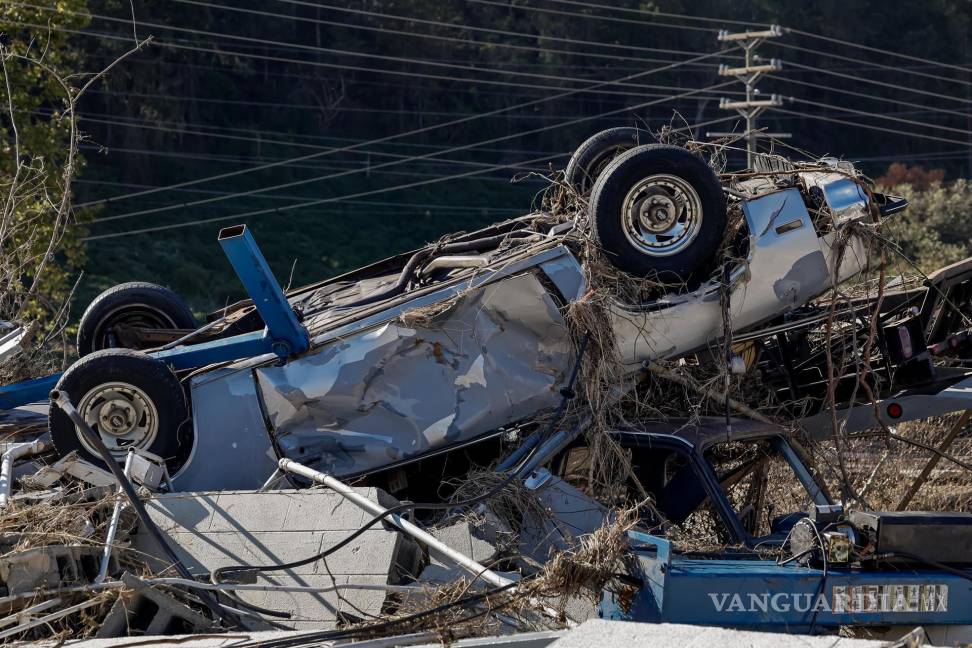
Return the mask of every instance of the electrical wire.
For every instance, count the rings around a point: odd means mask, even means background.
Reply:
[[[170,206],[139,210],[109,217],[113,220],[161,212],[176,208],[186,208],[244,196],[293,187],[364,172],[368,169],[354,169],[341,172],[286,182],[266,187],[258,187],[226,196],[208,198]],[[439,151],[381,163],[369,167],[370,171],[466,150],[589,121],[593,117],[584,117],[567,121],[467,144],[455,146]],[[349,146],[295,158],[290,161],[311,159],[335,153],[359,149],[365,146],[376,144],[443,127],[439,125],[426,127]],[[730,81],[703,89],[663,98],[633,106],[600,113],[600,117],[623,113],[671,100],[705,92],[734,82]],[[513,165],[490,166],[483,169],[486,171],[533,163],[537,160]],[[240,175],[243,170],[221,174],[218,177],[228,177],[232,175]],[[462,123],[472,121],[477,118],[461,118],[453,123]],[[271,164],[273,166],[283,166],[288,160]],[[128,196],[145,195],[149,192],[136,192]],[[538,159],[542,161],[552,156],[545,156]],[[78,207],[84,207],[93,203],[86,203]],[[261,165],[261,168],[267,168],[271,165]],[[108,220],[107,217],[98,220]],[[186,182],[178,185],[185,186]]]
[[[945,62],[866,45],[859,42],[846,40],[789,27],[782,27],[785,32],[830,43],[872,52],[886,56],[890,56],[925,64],[933,67],[946,68],[969,73],[972,72],[972,67]],[[667,17],[688,21],[705,22],[734,25],[746,27],[754,26],[765,28],[771,27],[771,23],[696,16],[669,12],[621,7],[576,0],[546,0],[550,2],[589,8],[606,9],[618,12],[652,16]],[[835,55],[831,52],[800,48],[822,56],[830,56],[858,62],[865,62],[858,59],[849,59]],[[903,71],[900,67],[881,66],[897,71]],[[939,77],[943,80],[953,80],[946,77]]]
[[[189,222],[147,227],[134,230],[82,237],[82,241],[98,240],[200,225],[232,219],[238,219],[269,214],[277,214],[292,210],[321,205],[396,191],[404,189],[427,185],[480,175],[489,171],[510,167],[511,164],[496,164],[493,168],[482,169],[421,181],[381,188],[334,197],[318,199],[298,204],[253,210],[237,214],[199,219]],[[739,119],[735,115],[693,125],[694,128]],[[534,164],[549,159],[545,156],[518,163],[522,165]],[[678,131],[685,129],[672,129]]]
[[[648,26],[688,31],[708,33],[716,33],[720,31],[716,28],[702,27],[669,23],[660,23],[643,20],[638,20],[609,16],[594,15],[540,7],[533,5],[516,5],[496,0],[466,0],[473,3],[496,6],[508,9],[523,10],[539,13],[572,17],[578,17],[586,19],[596,18],[603,21],[625,24],[632,24],[640,26]]]
[[[812,71],[818,73],[859,82],[889,88],[901,92],[908,92],[925,96],[938,98],[961,103],[968,105],[972,105],[972,100],[936,92],[921,90],[912,86],[907,86],[895,83],[881,81],[865,77],[861,77],[819,67],[788,61],[786,66],[799,69]]]
[[[957,65],[915,56],[889,50],[866,45],[856,42],[826,36],[794,28],[785,27],[783,31],[835,44],[842,45],[876,53],[886,56],[891,56],[899,58],[927,64],[938,67],[947,68],[965,72],[972,72],[968,66]]]
[[[116,201],[142,196],[172,188],[178,188],[237,176],[256,171],[283,166],[289,163],[298,162],[336,153],[348,152],[367,146],[371,146],[467,123],[538,105],[584,92],[590,92],[615,82],[610,80],[595,83],[586,88],[571,89],[557,94],[528,101],[474,115],[463,117],[438,124],[426,126],[336,149],[330,152],[313,153],[283,161],[267,164],[173,184],[166,187],[131,193],[111,200]],[[706,54],[686,62],[672,64],[624,76],[620,80],[626,80],[643,77],[669,69],[673,69],[688,62],[710,58],[714,54]],[[626,111],[627,107],[619,110],[592,117],[579,118],[565,123],[570,124],[596,119]],[[106,203],[99,201],[80,204],[77,208]],[[727,82],[694,93],[720,88],[733,82]],[[535,130],[526,133],[540,132]]]
[[[285,563],[254,566],[250,565],[231,565],[218,568],[211,573],[210,581],[215,584],[220,584],[228,574],[242,575],[289,570],[323,560],[349,544],[375,525],[389,517],[406,511],[423,510],[453,510],[467,508],[490,500],[507,488],[518,476],[518,470],[511,470],[508,475],[485,493],[457,502],[405,502],[386,509],[381,513],[372,517],[369,521],[341,540],[322,551],[298,560]],[[590,337],[588,332],[580,342],[570,375],[566,384],[561,390],[561,401],[541,434],[541,439],[549,438],[565,414],[568,402],[575,397],[574,387]],[[531,449],[520,463],[521,466],[526,464],[538,450],[542,443],[538,443]]]
[[[671,62],[670,60],[642,57],[634,57],[574,50],[556,49],[496,41],[481,41],[465,38],[427,33],[421,33],[389,28],[385,26],[377,27],[366,25],[313,18],[305,16],[287,15],[248,10],[230,5],[209,3],[198,0],[171,0],[181,3],[206,7],[266,15],[276,18],[349,29],[376,32],[386,35],[391,34],[423,39],[459,43],[491,48],[512,49],[548,54],[560,54],[612,60],[620,60],[634,62]],[[438,23],[439,26],[468,29],[468,26],[457,23]],[[606,46],[595,41],[582,41],[576,44],[588,44],[594,46]],[[519,36],[534,39],[535,36],[520,32],[511,32]],[[714,64],[699,64],[700,67],[709,68],[718,67]],[[374,12],[360,11],[366,15],[381,15]],[[403,16],[402,20],[409,20]]]
[[[910,102],[897,97],[884,97],[831,86],[826,86],[793,78],[789,76],[781,76],[773,74],[766,74],[764,78],[780,82],[789,83],[810,88],[816,91],[829,92],[869,99],[878,102],[896,104],[917,108],[928,109],[929,105]],[[969,113],[964,111],[945,108],[935,107],[933,112],[954,115],[965,119],[969,118]]]
[[[830,109],[837,110],[847,113],[908,124],[916,126],[939,129],[957,133],[968,136],[972,136],[972,132],[964,129],[903,118],[891,116],[885,113],[864,111],[850,108],[846,108],[822,102],[796,98],[791,98],[791,101],[805,105]]]
[[[837,118],[818,115],[776,107],[773,110],[780,113],[841,124],[861,128],[935,141],[961,145],[967,145],[968,142],[907,131],[900,130],[845,120]]]
[[[470,72],[484,72],[488,74],[499,74],[537,80],[553,80],[571,83],[589,83],[591,79],[498,69],[459,64],[443,63],[421,59],[323,47],[298,43],[289,43],[259,38],[144,21],[134,21],[138,26],[156,29],[161,29],[211,38],[223,39],[264,46],[268,45],[286,49],[335,55],[351,56],[388,62],[413,64]],[[73,15],[85,15],[95,19],[124,24],[132,24],[131,19],[118,18],[92,13],[88,14],[63,9],[49,8],[28,3],[7,1],[11,5]],[[315,61],[314,64],[329,67],[374,72],[374,68]],[[677,90],[675,86],[648,85],[620,82],[614,84],[642,89]],[[232,11],[240,11],[278,18],[278,14],[230,6],[212,5],[212,6]],[[474,81],[471,79],[461,79],[440,75],[442,79],[454,81]],[[383,70],[384,73],[413,75],[402,71]],[[480,79],[475,82],[490,82]],[[740,91],[731,94],[744,94]],[[617,93],[622,91],[605,91]],[[547,86],[554,89],[558,86]],[[626,94],[637,94],[632,91]]]
[[[878,69],[891,71],[897,74],[904,73],[940,81],[950,82],[972,87],[972,82],[967,81],[954,77],[947,77],[935,74],[875,62],[867,61],[867,65],[872,69]],[[832,52],[827,52],[799,46],[790,43],[775,41],[768,42],[782,49],[816,55],[854,63],[865,63],[857,58],[840,55]]]
[[[570,0],[546,0],[559,4],[563,4],[588,8],[607,9],[614,11],[642,15],[666,17],[690,21],[715,23],[723,25],[727,24],[731,25],[769,27],[769,23],[762,23],[729,19],[697,16],[661,11],[654,9],[647,10],[601,4],[586,1]]]
[[[621,49],[632,51],[670,54],[679,55],[697,55],[701,52],[673,49],[628,45],[576,39],[562,36],[532,34],[501,29],[488,28],[456,23],[450,23],[420,18],[324,4],[302,0],[277,0],[285,3],[360,15],[405,21],[417,24],[422,24],[445,28],[460,29],[466,31],[504,36],[528,38],[535,41],[538,37],[551,42],[560,42],[572,45],[594,46]],[[722,57],[741,58],[740,54],[734,56],[721,52]],[[526,9],[531,7],[515,7]],[[587,56],[588,52],[581,55]]]

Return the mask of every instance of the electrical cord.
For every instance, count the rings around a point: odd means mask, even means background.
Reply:
[[[925,564],[926,565],[952,574],[965,579],[972,581],[972,573],[961,570],[946,564],[942,563],[907,552],[897,551],[875,555],[869,559],[876,561],[885,560],[891,558],[901,558]]]
[[[483,494],[457,502],[427,502],[423,503],[407,502],[389,508],[377,515],[342,540],[322,551],[307,557],[286,563],[271,565],[231,565],[218,568],[210,574],[211,583],[218,584],[224,582],[223,578],[232,577],[239,578],[266,572],[282,571],[297,568],[326,558],[348,545],[378,523],[395,514],[412,510],[450,510],[472,506],[492,499],[519,477],[518,470],[512,469],[505,479]],[[568,402],[575,397],[574,385],[578,376],[580,366],[591,335],[587,333],[581,341],[567,384],[561,390],[561,400],[543,433],[542,438],[549,437],[565,413]],[[538,442],[520,463],[520,467],[530,460],[543,444]]]

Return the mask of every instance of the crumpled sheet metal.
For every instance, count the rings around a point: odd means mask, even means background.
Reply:
[[[749,258],[733,270],[730,306],[732,327],[735,332],[758,324],[807,303],[833,285],[860,273],[866,265],[867,255],[859,236],[851,235],[839,255],[838,234],[834,232],[818,238],[809,213],[798,189],[791,188],[764,195],[742,203],[750,234]],[[643,361],[675,357],[703,348],[721,334],[723,324],[718,283],[709,282],[692,293],[666,298],[664,306],[645,311],[614,304],[610,312],[619,350],[626,363],[638,365]]]
[[[409,327],[396,320],[328,344],[313,353],[281,366],[256,369],[258,388],[279,449],[285,455],[336,475],[357,474],[470,440],[506,424],[530,417],[559,403],[559,389],[572,359],[568,328],[555,302],[533,274],[522,274],[465,292],[424,326]]]

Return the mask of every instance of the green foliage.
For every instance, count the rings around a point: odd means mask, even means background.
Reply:
[[[60,0],[52,5],[56,13],[7,4],[0,5],[0,54],[3,59],[3,76],[0,82],[0,190],[5,205],[0,226],[0,317],[34,318],[47,322],[65,301],[84,259],[77,229],[59,219],[65,188],[65,169],[71,137],[71,125],[64,112],[70,100],[61,79],[77,71],[79,51],[60,28],[79,29],[87,25],[87,17],[64,14],[63,10],[84,12],[85,0]],[[52,239],[56,241],[53,258],[45,262]],[[81,159],[75,158],[74,172],[80,169]]]
[[[972,181],[962,179],[947,183],[937,183],[924,190],[916,190],[910,185],[902,185],[887,189],[908,199],[910,203],[908,209],[893,217],[888,226],[905,255],[914,260],[925,273],[972,255]]]

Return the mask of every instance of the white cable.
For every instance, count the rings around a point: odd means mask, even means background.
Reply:
[[[414,156],[404,159],[394,160],[373,165],[369,169],[374,170],[425,159],[438,155],[445,155],[526,136],[583,123],[594,118],[619,114],[652,106],[657,104],[706,92],[735,82],[728,81],[712,86],[646,102],[633,106],[608,111],[592,117],[585,117],[540,127],[525,131],[495,137],[477,142],[455,146],[438,152]],[[288,188],[364,172],[367,169],[354,169],[346,171],[296,180],[265,187],[258,187],[227,196],[207,198],[176,205],[139,210],[111,216],[110,220],[114,220],[155,213],[172,209],[190,207],[222,201],[228,199]],[[514,165],[501,165],[497,167],[488,167],[483,171],[487,171]],[[551,156],[543,156],[536,161],[548,160]],[[102,217],[101,222],[110,219]],[[354,145],[359,148],[364,145]]]
[[[351,56],[388,62],[414,64],[468,72],[481,72],[541,80],[553,80],[572,83],[589,83],[590,79],[497,69],[468,65],[436,62],[420,59],[346,50],[294,43],[289,43],[239,35],[143,21],[135,21],[140,26],[220,39],[220,38],[260,45],[268,45],[302,51],[308,51],[332,55]],[[24,2],[7,2],[12,5],[71,15],[84,16],[116,23],[131,24],[131,19],[119,18],[92,13],[88,14],[61,9],[49,8]],[[648,85],[621,82],[616,85],[642,89],[677,90],[675,86]],[[317,61],[313,64],[344,69],[374,72],[373,68],[340,64],[331,64]],[[259,14],[279,18],[279,15],[236,7],[226,6],[225,9]],[[384,70],[386,74],[406,74],[405,72]],[[459,78],[442,76],[442,79],[455,81]],[[604,91],[618,93],[622,91]],[[640,93],[628,92],[629,95]],[[549,88],[557,89],[556,85]]]
[[[437,21],[415,17],[392,14],[317,3],[304,0],[277,0],[290,4],[374,17],[399,20],[417,24],[422,24],[446,28],[460,29],[466,31],[496,35],[528,38],[532,40],[536,39],[539,35],[520,32]],[[681,55],[695,55],[700,53],[691,51],[630,45],[601,43],[596,41],[590,41],[550,35],[542,35],[542,39],[553,42],[561,42],[573,45],[579,45],[605,47],[628,50]],[[733,56],[723,53],[722,56]],[[530,8],[519,6],[515,8]]]
[[[178,188],[236,176],[337,153],[343,153],[416,135],[475,121],[556,100],[584,92],[590,92],[615,82],[610,80],[595,83],[586,88],[572,89],[557,94],[528,101],[474,115],[463,117],[438,124],[422,127],[348,146],[338,148],[330,152],[313,153],[286,160],[182,182],[160,188],[133,193],[107,200],[84,203],[77,206],[79,208],[142,196],[172,188]],[[624,76],[621,80],[645,76],[677,67],[685,63],[676,63]],[[708,53],[693,60],[699,60],[713,56]],[[718,88],[729,83],[713,86]]]
[[[518,50],[576,56],[581,55],[592,58],[641,62],[671,62],[663,59],[625,56],[572,50],[556,49],[503,42],[486,42],[465,38],[393,29],[384,26],[376,27],[368,25],[340,22],[304,16],[273,14],[243,9],[230,5],[209,3],[198,0],[172,0],[182,3],[206,7],[269,15],[277,18],[350,29],[367,31],[425,39]],[[437,26],[468,29],[468,26],[458,23],[436,23]],[[578,41],[572,44],[586,44],[603,47],[606,45],[593,41]],[[534,35],[518,32],[513,32],[509,34],[534,39]],[[362,14],[374,17],[382,17],[382,14],[361,10]],[[699,64],[705,67],[717,67],[717,64]],[[319,8],[331,9],[322,4]],[[401,20],[409,20],[406,16]]]
[[[345,201],[420,186],[424,186],[452,180],[476,176],[488,171],[490,169],[480,169],[429,180],[371,190],[337,197],[320,199],[288,206],[255,210],[247,212],[186,222],[93,236],[83,237],[81,241],[90,241],[193,226],[233,219],[237,220],[250,217],[282,212],[314,206]],[[675,133],[738,119],[738,116],[730,116],[691,125],[691,126],[672,129]],[[538,158],[518,163],[522,165],[537,163],[548,158]],[[509,168],[512,164],[496,164],[495,169]]]
[[[968,146],[968,142],[911,132],[866,124],[844,120],[832,117],[827,117],[804,112],[794,111],[782,108],[773,108],[775,112],[836,123],[883,132],[936,141]]]

